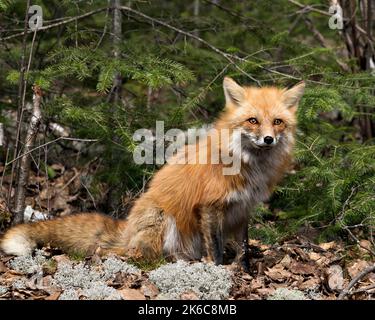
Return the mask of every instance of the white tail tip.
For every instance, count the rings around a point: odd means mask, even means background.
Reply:
[[[34,246],[32,241],[21,231],[23,230],[18,230],[14,229],[16,230],[11,230],[5,235],[0,244],[0,247],[6,254],[11,255],[15,255],[19,256],[31,254],[32,251]]]

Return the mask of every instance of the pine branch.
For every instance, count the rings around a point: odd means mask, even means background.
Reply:
[[[205,40],[198,36],[192,33],[183,30],[173,26],[167,23],[157,19],[149,16],[141,12],[126,6],[120,6],[121,10],[129,12],[139,16],[149,21],[153,24],[158,24],[168,28],[172,30],[195,40],[201,43],[223,57],[236,67],[239,71],[247,76],[256,83],[260,86],[260,82],[249,74],[245,72],[242,68],[237,65],[235,61],[236,60],[240,62],[247,62],[247,60],[242,58],[235,55],[229,54],[221,50]]]

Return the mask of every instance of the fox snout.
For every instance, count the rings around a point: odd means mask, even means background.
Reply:
[[[248,132],[250,133],[245,133],[245,135],[247,139],[253,147],[258,148],[264,148],[268,149],[273,147],[277,145],[281,137],[281,134],[276,134],[278,135],[268,133],[259,135],[255,134],[256,133]]]

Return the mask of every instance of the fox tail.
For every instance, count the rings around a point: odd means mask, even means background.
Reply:
[[[36,246],[49,244],[60,248],[66,252],[78,252],[84,254],[94,253],[97,248],[114,252],[120,254],[124,254],[125,248],[121,240],[126,221],[117,220],[98,214],[88,214],[86,213],[57,218],[57,219],[18,225],[7,231],[0,241],[0,247],[6,254],[17,255],[29,255]]]

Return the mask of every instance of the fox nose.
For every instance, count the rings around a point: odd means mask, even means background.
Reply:
[[[267,136],[264,138],[264,142],[269,145],[272,144],[274,140],[273,137],[269,136]]]

